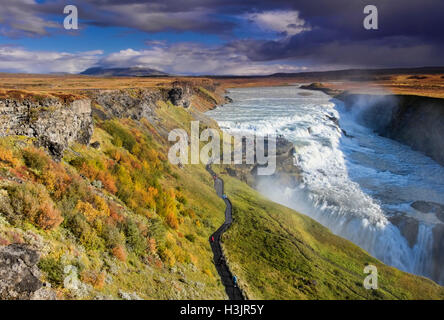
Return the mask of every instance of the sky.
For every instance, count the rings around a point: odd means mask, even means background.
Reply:
[[[90,67],[116,68],[123,67],[146,67],[177,75],[261,75],[279,72],[295,72],[363,68],[444,66],[444,0],[236,0],[0,0],[0,72],[41,73],[79,73]],[[62,24],[66,16],[63,12],[65,5],[74,5],[78,8],[79,30],[66,30]],[[370,3],[378,8],[378,30],[368,30],[364,28],[364,7]]]

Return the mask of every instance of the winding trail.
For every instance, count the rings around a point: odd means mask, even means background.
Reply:
[[[232,223],[232,206],[231,202],[227,197],[223,197],[224,193],[224,183],[222,179],[218,177],[211,168],[211,164],[207,164],[206,169],[214,178],[214,185],[217,195],[223,199],[226,205],[225,214],[225,222],[210,236],[210,242],[214,257],[214,263],[220,276],[226,292],[230,300],[244,300],[244,297],[239,287],[234,285],[233,276],[226,262],[226,259],[223,254],[220,242],[222,234],[229,228]],[[214,238],[214,242],[211,241],[212,236]]]

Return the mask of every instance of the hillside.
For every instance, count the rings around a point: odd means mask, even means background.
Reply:
[[[121,299],[226,299],[226,295],[214,265],[208,238],[224,221],[224,203],[214,192],[212,178],[202,165],[172,166],[167,159],[169,130],[182,128],[189,132],[191,119],[200,119],[201,129],[218,126],[200,112],[222,103],[221,92],[209,79],[187,81],[165,82],[160,86],[135,88],[70,90],[68,95],[46,89],[39,93],[29,91],[4,90],[0,98],[0,109],[10,118],[4,121],[0,141],[0,272],[7,281],[0,284],[0,298]],[[233,203],[234,224],[223,236],[223,247],[228,262],[248,298],[265,299],[443,299],[444,289],[429,280],[385,266],[351,243],[334,235],[311,219],[265,199],[244,183],[224,175],[226,191]],[[369,263],[378,265],[381,290],[369,291],[362,287],[364,265]],[[16,284],[17,274],[1,262],[11,256],[20,257],[20,276],[27,276],[32,263],[32,285],[22,288]],[[67,119],[76,125],[66,130]],[[87,86],[89,81],[82,79],[82,86]]]
[[[326,228],[310,218],[304,215],[270,201],[238,180],[222,173],[225,183],[226,191],[233,203],[233,225],[224,237],[224,249],[229,258],[228,262],[232,270],[239,278],[240,287],[246,292],[249,299],[399,299],[442,299],[444,295],[444,288],[425,278],[406,273],[385,265],[351,242],[333,234]],[[363,287],[363,281],[366,275],[363,271],[367,264],[376,265],[378,272],[378,290],[368,290]]]

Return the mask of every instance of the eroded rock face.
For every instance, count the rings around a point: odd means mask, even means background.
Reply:
[[[173,88],[168,91],[168,98],[174,106],[181,106],[185,108],[187,108],[191,105],[189,101],[193,93],[192,86],[185,82],[180,82],[178,81],[173,83]]]
[[[78,100],[66,103],[58,98],[52,97],[47,97],[38,101],[34,101],[30,99],[18,100],[6,98],[0,100],[0,136],[17,135],[21,135],[36,138],[36,145],[45,147],[56,160],[60,160],[64,151],[69,143],[76,141],[83,144],[88,144],[93,131],[93,124],[91,114],[91,101],[88,99]]]
[[[164,99],[162,92],[157,89],[152,90],[148,89],[141,89],[139,90],[108,90],[92,91],[87,93],[94,101],[104,109],[101,116],[103,118],[115,117],[120,118],[130,118],[135,120],[139,120],[143,117],[149,119],[153,117],[156,106],[156,102]],[[100,110],[95,110],[95,112],[100,112]]]
[[[416,219],[409,217],[404,214],[400,213],[398,213],[398,214],[389,218],[390,222],[397,226],[401,233],[408,242],[409,245],[412,249],[415,244],[416,244],[418,235],[419,227],[419,223]]]
[[[40,299],[55,299],[55,294],[49,289],[45,288],[40,280],[41,275],[37,265],[39,258],[39,254],[25,245],[19,244],[14,244],[6,246],[0,247],[0,300],[17,300]]]

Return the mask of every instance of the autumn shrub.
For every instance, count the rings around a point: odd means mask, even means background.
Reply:
[[[48,166],[51,159],[49,157],[43,150],[31,147],[27,148],[22,150],[22,156],[27,167],[31,168],[40,172]]]
[[[47,201],[40,204],[40,211],[35,220],[36,224],[45,230],[53,229],[62,223],[63,219],[61,215],[61,212],[56,208],[52,202],[53,201]]]
[[[176,262],[176,260],[173,253],[170,249],[166,248],[159,248],[159,255],[161,259],[164,263],[170,267],[174,266]]]
[[[143,237],[139,229],[139,228],[135,222],[129,219],[128,218],[126,222],[125,233],[127,245],[137,254],[140,255],[144,254],[147,248],[147,238]]]
[[[105,171],[100,171],[97,177],[98,180],[102,182],[105,189],[106,190],[111,193],[114,194],[118,191],[115,180],[109,172]]]
[[[107,217],[110,215],[110,211],[106,201],[101,197],[97,195],[93,195],[91,203],[80,200],[78,202],[76,209],[84,215],[90,223],[97,218],[103,217]]]
[[[109,205],[110,213],[110,219],[114,224],[118,224],[122,223],[125,219],[123,215],[118,211],[120,211],[117,205],[113,202],[112,201]]]
[[[47,279],[51,284],[55,285],[59,285],[63,283],[64,277],[64,270],[63,266],[59,260],[52,257],[49,257],[45,258],[41,258],[38,264],[39,269],[43,271],[46,275]]]
[[[9,195],[12,200],[11,202],[12,212],[8,214],[10,220],[15,224],[20,224],[24,219],[45,230],[49,230],[58,226],[63,220],[60,211],[56,208],[45,187],[39,184],[27,183],[8,186],[7,190]]]
[[[67,214],[63,226],[70,231],[76,237],[80,244],[84,246],[88,250],[104,250],[105,246],[105,242],[103,238],[99,237],[96,231],[87,221],[84,215],[78,212],[74,211]]]
[[[99,272],[92,270],[85,270],[80,274],[80,278],[82,281],[91,285],[96,289],[101,289],[104,287],[106,274],[105,272]]]
[[[148,242],[147,240],[148,246],[148,250],[150,254],[154,254],[157,253],[157,248],[156,239],[152,238],[148,238]]]
[[[173,212],[169,212],[166,217],[166,221],[169,226],[174,229],[178,229],[179,225],[179,223],[176,214]]]
[[[125,248],[122,246],[117,246],[113,248],[112,251],[113,256],[117,258],[119,260],[123,262],[125,262],[127,258],[127,254]]]
[[[0,246],[6,246],[10,244],[10,241],[0,236]]]
[[[19,165],[19,161],[14,155],[12,151],[3,146],[0,146],[0,161],[5,163],[13,167],[15,167]]]
[[[102,128],[110,134],[113,138],[112,143],[118,147],[122,146],[129,151],[131,151],[137,142],[133,136],[130,131],[125,128],[115,120],[106,121],[102,124]]]
[[[65,169],[62,164],[55,162],[51,160],[48,164],[43,171],[40,176],[39,182],[43,184],[54,199],[60,200],[67,191],[71,184],[73,180],[73,175],[68,173]]]

